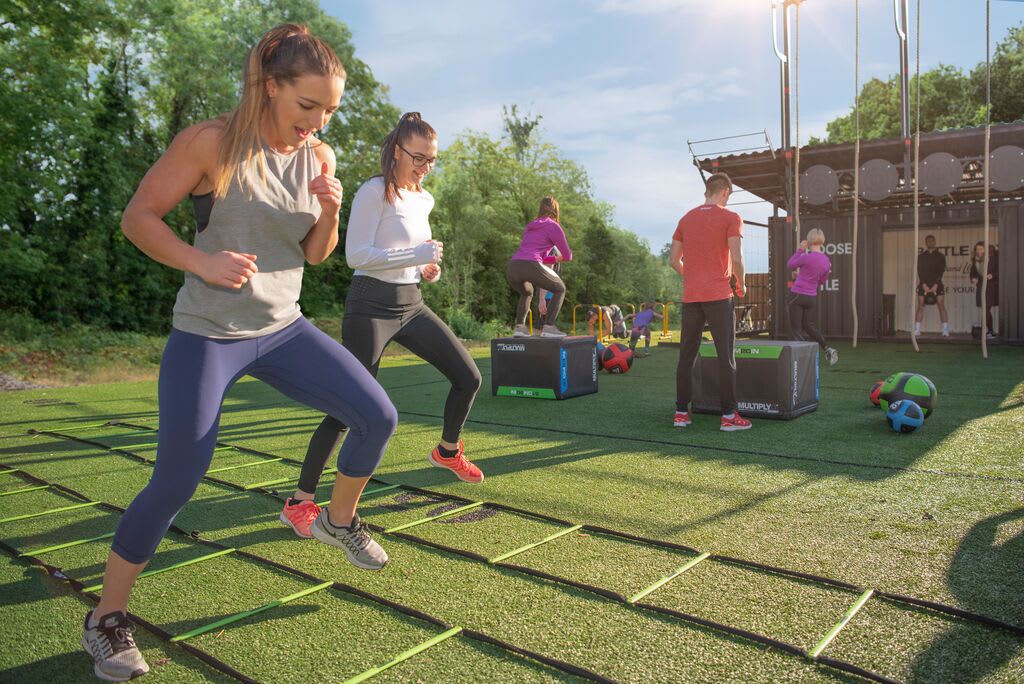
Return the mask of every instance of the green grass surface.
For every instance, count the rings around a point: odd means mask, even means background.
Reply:
[[[623,376],[602,375],[600,393],[563,402],[490,397],[487,354],[475,351],[485,381],[464,434],[469,454],[487,475],[481,486],[461,484],[425,460],[439,435],[447,383],[435,370],[408,358],[388,358],[379,377],[400,410],[400,423],[377,478],[540,513],[953,605],[1024,626],[1024,350],[996,348],[986,363],[975,348],[927,347],[919,355],[899,345],[841,347],[841,365],[822,369],[820,409],[792,422],[758,421],[748,433],[720,433],[715,416],[698,415],[687,430],[671,429],[676,350],[659,348]],[[442,619],[625,681],[853,681],[857,678],[748,640],[388,535],[378,535],[393,561],[379,574],[356,570],[328,546],[295,537],[277,521],[279,502],[272,496],[203,482],[175,524],[205,537],[376,594]],[[74,427],[119,420],[150,428],[158,426],[155,382],[139,382],[0,394],[0,462],[124,508],[147,482],[152,467],[98,446],[27,431],[58,430],[154,459],[153,432],[119,425],[78,431]],[[192,640],[194,644],[260,681],[339,681],[381,664],[444,630],[330,588]],[[1024,637],[873,597],[824,653],[901,681],[1024,681]],[[642,600],[810,648],[840,619],[859,593],[707,559]],[[90,604],[38,569],[0,555],[0,681],[87,679],[91,666],[78,645],[80,622]],[[140,580],[130,608],[175,635],[308,587],[309,582],[233,554]],[[580,530],[518,555],[508,561],[631,596],[684,564],[694,555]],[[299,460],[320,418],[257,381],[236,384],[224,404],[220,441]],[[573,681],[565,673],[457,636],[379,675],[378,681]],[[479,514],[450,517],[407,530],[416,537],[492,557],[556,533],[562,525],[485,507]],[[896,436],[866,399],[871,382],[899,369],[923,372],[940,391],[940,407],[916,435]],[[118,515],[98,508],[88,508],[0,525],[0,541],[29,551],[114,530]],[[447,510],[453,505],[437,498],[392,491],[366,498],[359,509],[367,521],[388,528]],[[139,637],[156,676],[172,681],[225,680],[179,647],[164,645],[140,630]],[[105,540],[45,554],[45,560],[84,582],[99,579],[110,542]],[[51,489],[0,496],[0,518],[78,502]],[[299,475],[294,464],[270,463],[214,474],[240,485]],[[172,534],[161,544],[151,566],[156,569],[213,551]],[[215,453],[212,469],[259,461],[260,456],[230,449]],[[0,494],[31,486],[19,477],[1,476]],[[331,479],[325,476],[317,497],[327,499]]]

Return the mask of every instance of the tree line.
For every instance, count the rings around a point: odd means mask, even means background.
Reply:
[[[401,114],[388,98],[388,89],[357,56],[351,33],[344,23],[324,13],[315,0],[78,0],[74,3],[43,3],[9,0],[0,6],[0,107],[0,177],[7,192],[0,194],[0,265],[8,284],[0,290],[0,311],[58,325],[86,324],[109,329],[165,333],[182,274],[153,262],[124,238],[119,228],[120,215],[145,172],[182,128],[228,111],[236,102],[244,56],[265,30],[284,21],[303,23],[335,49],[348,71],[345,97],[331,123],[320,135],[338,154],[338,176],[346,190],[341,222],[344,226],[356,188],[378,170],[380,143]],[[511,324],[516,297],[505,281],[504,266],[543,195],[554,194],[561,202],[564,226],[577,258],[565,266],[568,311],[577,303],[636,302],[678,295],[678,279],[638,236],[615,225],[612,207],[595,198],[585,169],[538,136],[539,117],[524,116],[514,106],[503,111],[506,134],[497,138],[473,131],[443,131],[439,164],[427,183],[437,201],[431,222],[436,238],[445,241],[444,275],[439,285],[423,288],[429,302],[441,315],[473,327],[489,320]],[[323,264],[306,270],[300,304],[310,317],[338,316],[352,275],[340,249]],[[165,219],[183,240],[191,241],[195,228],[191,205],[186,200]]]
[[[920,127],[922,132],[981,125],[986,121],[986,71],[983,59],[967,72],[955,66],[943,64],[920,74]],[[996,122],[1014,122],[1024,117],[1024,24],[1010,29],[1004,39],[996,45],[990,65],[991,97],[991,121]],[[859,97],[861,134],[862,140],[900,136],[900,85],[898,73],[885,80],[874,78],[863,84]],[[826,124],[826,139],[812,138],[808,144],[831,143],[849,143],[855,141],[855,118],[852,110]],[[912,129],[916,127],[918,87],[917,75],[910,77],[910,108]]]

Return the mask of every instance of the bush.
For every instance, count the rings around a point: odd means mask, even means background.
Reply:
[[[0,327],[0,341],[12,343],[28,341],[52,333],[52,329],[26,313],[6,311],[1,313],[3,323]]]
[[[448,324],[451,329],[459,339],[478,340],[483,340],[492,338],[492,327],[487,324],[478,321],[469,313],[460,309],[455,309],[449,317]]]

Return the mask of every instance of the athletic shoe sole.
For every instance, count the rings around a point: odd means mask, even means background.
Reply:
[[[464,478],[461,474],[455,471],[451,468],[435,460],[433,452],[428,457],[428,459],[432,465],[449,471],[456,475],[457,478],[464,482],[475,484],[481,483],[484,478],[482,472],[479,480],[469,479]]]
[[[729,432],[746,430],[751,428],[753,424],[748,424],[746,425],[721,425],[719,430]]]
[[[691,425],[693,421],[674,421],[673,423],[673,427],[687,427]]]
[[[279,516],[279,520],[287,526],[291,528],[296,535],[301,538],[308,539],[313,538],[312,534],[306,535],[301,534],[297,527],[292,522],[283,512]]]
[[[540,337],[551,338],[562,338],[567,337],[567,334],[563,333],[541,333]]]
[[[353,565],[361,569],[373,571],[378,571],[383,569],[387,565],[387,561],[382,565],[371,565],[361,562],[353,556],[350,550],[333,536],[323,532],[314,524],[311,527],[311,531],[314,538],[324,543],[338,548],[344,552],[348,561]]]

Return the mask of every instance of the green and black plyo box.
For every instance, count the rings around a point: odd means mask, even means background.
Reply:
[[[561,338],[522,337],[492,339],[491,347],[492,395],[551,399],[563,399],[598,392],[598,364],[596,350],[596,339],[592,336],[573,336]]]
[[[781,341],[738,341],[735,346],[738,409],[744,417],[792,419],[819,407],[818,345],[811,342]],[[694,371],[693,410],[702,413],[720,413],[718,359],[714,344],[703,342]]]

